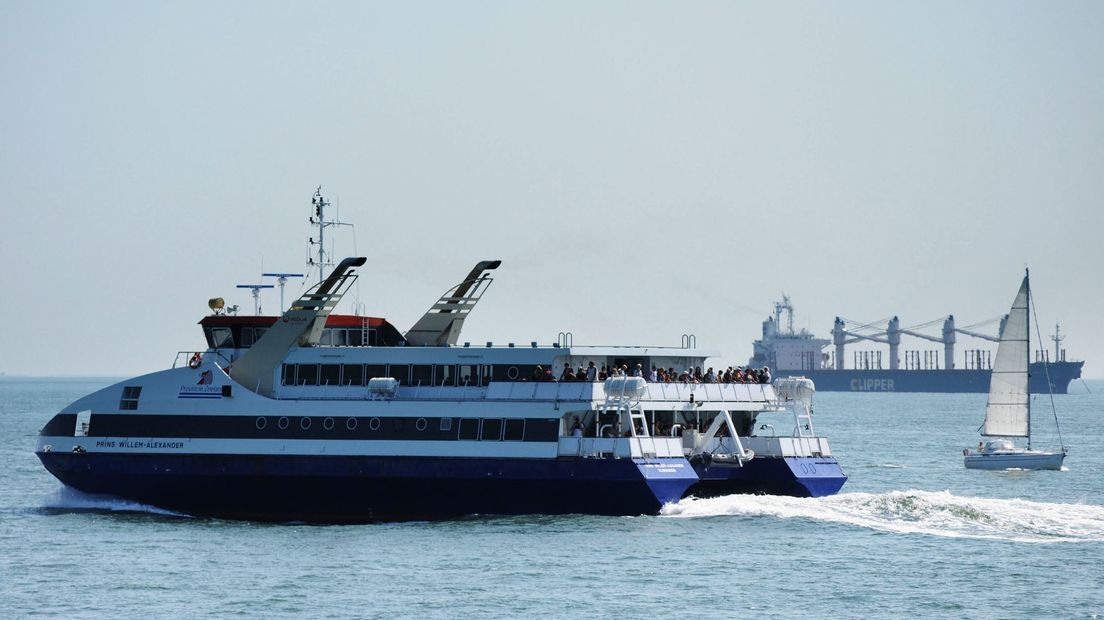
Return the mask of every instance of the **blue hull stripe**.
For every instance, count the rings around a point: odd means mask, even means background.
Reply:
[[[244,455],[174,455],[83,453],[38,453],[46,468],[65,484],[88,493],[109,494],[176,511],[198,515],[273,521],[354,522],[384,520],[448,518],[472,514],[551,514],[580,513],[619,515],[655,514],[666,503],[678,501],[698,477],[684,459],[494,459]]]

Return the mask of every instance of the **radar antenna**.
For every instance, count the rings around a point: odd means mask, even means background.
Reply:
[[[298,273],[262,273],[262,277],[273,277],[277,278],[277,284],[280,290],[280,313],[284,312],[287,308],[284,302],[284,298],[285,286],[289,278],[301,278],[305,277],[304,274]]]
[[[255,307],[255,315],[259,316],[261,314],[260,297],[260,293],[261,289],[270,289],[275,287],[273,285],[263,284],[239,284],[236,288],[251,289]]]

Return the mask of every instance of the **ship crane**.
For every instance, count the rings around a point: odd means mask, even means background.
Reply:
[[[954,348],[957,333],[993,342],[999,342],[1000,338],[972,330],[972,328],[1000,320],[1000,333],[1007,319],[1007,315],[960,328],[956,327],[953,315],[949,315],[943,320],[942,333],[939,337],[916,331],[937,324],[939,319],[905,328],[899,328],[899,319],[896,315],[887,321],[878,321],[858,326],[848,331],[846,324],[856,322],[836,317],[833,329],[833,343],[836,348],[836,359],[842,361],[844,357],[844,346],[861,340],[881,343],[889,346],[890,370],[899,370],[899,349],[901,334],[944,344],[944,364],[947,369],[954,368]],[[878,329],[872,334],[856,333],[857,330]],[[883,322],[887,323],[883,332],[879,327]]]

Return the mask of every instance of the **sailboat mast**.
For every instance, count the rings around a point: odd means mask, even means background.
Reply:
[[[1030,380],[1030,366],[1031,358],[1030,353],[1031,345],[1030,347],[1031,303],[1032,299],[1031,294],[1029,276],[1029,269],[1025,267],[1025,280],[1027,291],[1026,318],[1027,320],[1027,339],[1025,368],[1028,370],[1027,395],[1027,449],[1031,451],[1031,403]]]

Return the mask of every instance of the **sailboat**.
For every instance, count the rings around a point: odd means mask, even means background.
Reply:
[[[985,418],[979,433],[984,437],[993,438],[979,443],[976,450],[967,449],[963,450],[965,467],[971,469],[1000,470],[1007,469],[1060,470],[1068,449],[1063,445],[1059,452],[1035,450],[1031,444],[1031,408],[1028,371],[1030,352],[1030,307],[1032,303],[1028,273],[1025,269],[1025,276],[1013,303],[1000,338],[992,371]],[[1027,448],[1017,446],[1011,438],[1027,438]],[[1058,420],[1055,410],[1055,423],[1057,428]],[[1061,444],[1060,427],[1057,435]],[[1050,402],[1053,410],[1053,393]]]

